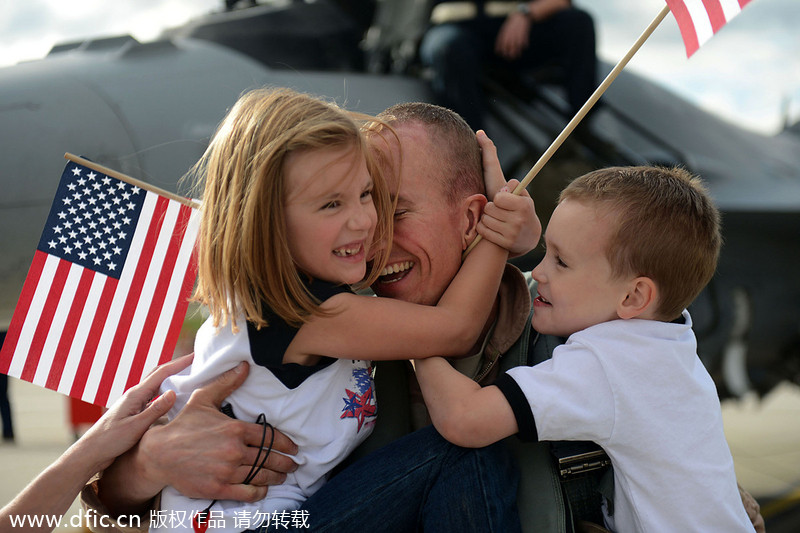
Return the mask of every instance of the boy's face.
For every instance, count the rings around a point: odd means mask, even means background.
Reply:
[[[290,253],[298,268],[315,278],[333,282],[353,284],[364,279],[369,250],[377,220],[377,215],[371,194],[372,180],[367,170],[365,159],[361,153],[349,146],[344,148],[332,148],[304,151],[290,154],[285,163],[286,187],[285,215]]]
[[[554,211],[545,234],[546,255],[532,273],[533,277],[538,283],[538,296],[534,301],[533,327],[537,332],[565,337],[593,325],[618,318],[617,305],[626,298],[629,279],[612,279],[612,269],[605,252],[606,243],[616,221],[613,214],[590,203],[568,199],[561,202]]]

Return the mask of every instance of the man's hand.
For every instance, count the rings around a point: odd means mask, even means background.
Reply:
[[[509,61],[517,59],[529,45],[529,37],[531,26],[531,20],[524,13],[514,12],[507,17],[500,29],[497,36],[495,44],[495,53],[499,56]]]
[[[739,490],[742,501],[749,518],[755,529],[756,533],[765,533],[765,524],[764,519],[760,512],[760,506],[750,493],[745,490],[739,485]]]
[[[526,2],[530,11],[527,15],[516,11],[508,15],[498,33],[495,43],[495,53],[499,56],[510,61],[517,59],[529,47],[529,39],[533,20],[542,21],[565,9],[569,8],[571,4],[570,0],[531,0]]]
[[[242,483],[257,457],[264,429],[259,425],[233,419],[218,411],[222,401],[244,382],[249,370],[247,363],[242,363],[205,386],[194,391],[187,404],[173,420],[164,425],[155,426],[146,432],[138,446],[118,459],[104,474],[99,486],[99,497],[110,510],[118,513],[141,512],[142,506],[169,484],[187,496],[197,498],[254,501],[265,497],[268,485],[282,484],[287,473],[296,470],[296,464],[284,454],[293,455],[298,451],[296,445],[276,429],[273,449],[264,466],[248,486]],[[271,433],[267,429],[267,440]]]
[[[297,468],[294,462],[283,454],[296,454],[296,446],[284,435],[276,430],[273,450],[264,466],[249,486],[242,484],[257,457],[264,429],[259,425],[232,419],[219,411],[221,404],[246,378],[249,368],[244,362],[224,374],[213,382],[193,392],[188,402],[175,419],[163,426],[155,427],[145,434],[139,446],[140,452],[146,457],[145,466],[159,481],[162,486],[171,485],[187,497],[255,501],[266,496],[266,486],[283,483],[287,473]],[[267,429],[267,440],[271,433]]]
[[[542,230],[541,223],[536,215],[534,203],[525,189],[518,196],[511,193],[519,184],[518,180],[505,181],[494,144],[483,131],[478,131],[477,138],[482,151],[484,178],[488,198],[491,200],[485,207],[483,215],[477,226],[478,234],[491,242],[508,250],[510,257],[519,256],[533,249],[538,244]]]

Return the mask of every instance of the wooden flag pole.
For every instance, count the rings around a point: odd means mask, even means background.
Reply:
[[[173,193],[166,191],[155,186],[98,164],[70,153],[65,153],[64,157],[68,160],[104,174],[126,182],[135,186],[152,192],[193,208],[197,209],[201,206],[197,203]]]
[[[616,65],[590,97],[526,175],[511,193],[519,195],[540,171],[575,128],[588,113],[619,74],[671,10],[666,5],[645,30],[625,55]],[[474,248],[481,239],[479,234],[464,252],[462,259]]]

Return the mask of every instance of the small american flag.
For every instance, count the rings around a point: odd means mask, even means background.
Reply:
[[[57,193],[18,302],[0,356],[0,372],[100,405],[109,405],[151,369],[171,358],[184,317],[195,278],[194,244],[199,226],[198,212],[189,202],[183,203],[117,178],[124,176],[69,155],[73,160],[65,167]]]
[[[691,57],[696,51],[728,22],[737,15],[752,0],[665,0],[676,19],[686,48],[687,57]]]

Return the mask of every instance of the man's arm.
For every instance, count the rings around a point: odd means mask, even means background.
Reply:
[[[518,58],[527,47],[532,23],[545,20],[560,11],[570,6],[569,0],[533,0],[524,3],[528,12],[516,11],[508,15],[499,32],[495,44],[495,52],[500,56],[510,60]]]
[[[283,483],[287,472],[296,470],[296,464],[288,456],[297,453],[297,446],[281,433],[275,430],[274,452],[270,454],[264,467],[248,486],[242,483],[256,458],[263,431],[260,425],[233,419],[218,411],[222,401],[244,382],[249,370],[245,362],[205,386],[193,392],[188,403],[173,420],[166,424],[152,427],[144,435],[138,445],[116,460],[104,473],[98,484],[98,497],[110,514],[142,514],[149,510],[152,499],[168,484],[187,496],[197,498],[254,501],[264,497],[268,486]]]
[[[511,407],[503,393],[495,386],[482,387],[456,370],[445,360],[438,357],[415,361],[415,369],[422,393],[435,427],[443,437],[454,444],[464,447],[481,447],[486,446],[518,432],[517,420]]]

